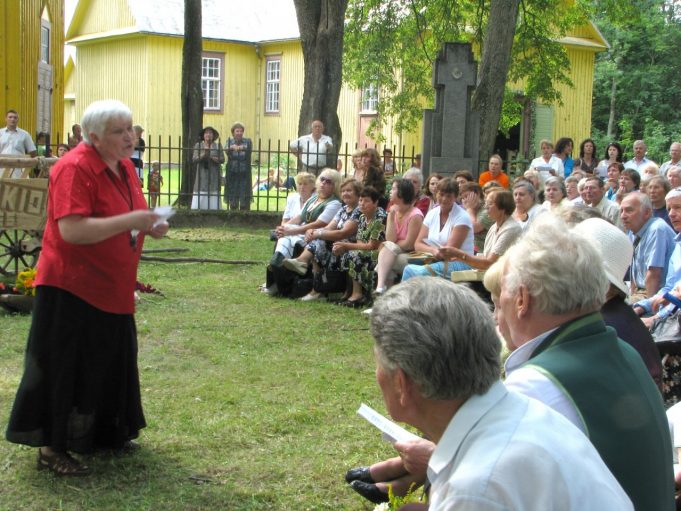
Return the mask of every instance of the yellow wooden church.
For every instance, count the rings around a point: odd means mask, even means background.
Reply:
[[[76,60],[67,65],[65,128],[76,122],[89,102],[104,98],[117,98],[131,106],[136,121],[146,129],[145,135],[176,143],[181,132],[181,114],[180,101],[183,21],[183,0],[80,0],[66,35],[67,42],[76,47]],[[202,79],[204,95],[204,125],[214,126],[225,138],[232,123],[238,120],[246,125],[246,135],[274,150],[279,145],[285,152],[287,141],[296,136],[303,85],[303,60],[293,0],[251,0],[245,3],[234,0],[203,0],[203,34]],[[575,87],[561,87],[563,105],[535,105],[527,109],[514,141],[520,154],[534,154],[540,139],[570,136],[578,142],[590,134],[593,73],[595,54],[608,48],[606,42],[593,24],[588,23],[560,41],[567,49],[571,64],[570,76]],[[343,86],[338,111],[346,148],[351,152],[355,145],[374,144],[365,135],[366,127],[374,116],[378,90],[357,91]],[[397,133],[388,121],[383,131],[384,145],[420,152],[420,129],[412,133]]]

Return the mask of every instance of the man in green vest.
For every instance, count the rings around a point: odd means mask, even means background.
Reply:
[[[617,338],[615,331],[606,326],[599,312],[609,285],[599,254],[588,239],[570,230],[559,219],[548,216],[531,228],[508,252],[497,312],[498,324],[505,324],[515,349],[506,362],[506,386],[548,404],[578,426],[588,436],[608,467],[630,497],[637,510],[674,510],[674,482],[672,468],[670,435],[660,394],[639,355],[633,348]]]

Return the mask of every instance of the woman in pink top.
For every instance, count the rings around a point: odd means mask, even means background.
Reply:
[[[414,245],[423,224],[423,214],[421,210],[414,206],[415,191],[412,182],[407,179],[398,179],[393,182],[390,197],[392,205],[388,215],[386,229],[386,241],[379,252],[377,265],[375,270],[377,274],[377,285],[376,294],[384,293],[388,279],[392,283],[396,274],[400,274],[407,263],[406,253],[414,250]]]

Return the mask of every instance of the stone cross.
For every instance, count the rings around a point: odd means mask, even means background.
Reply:
[[[433,85],[436,90],[435,108],[424,110],[422,166],[425,176],[435,173],[450,175],[459,170],[465,169],[477,174],[479,165],[479,114],[472,109],[472,97],[477,80],[477,64],[473,57],[470,43],[445,43],[435,63],[433,74]]]

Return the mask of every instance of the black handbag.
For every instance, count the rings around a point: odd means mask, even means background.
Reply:
[[[345,271],[324,270],[313,274],[313,289],[318,293],[325,294],[343,292],[346,290],[347,275]]]

